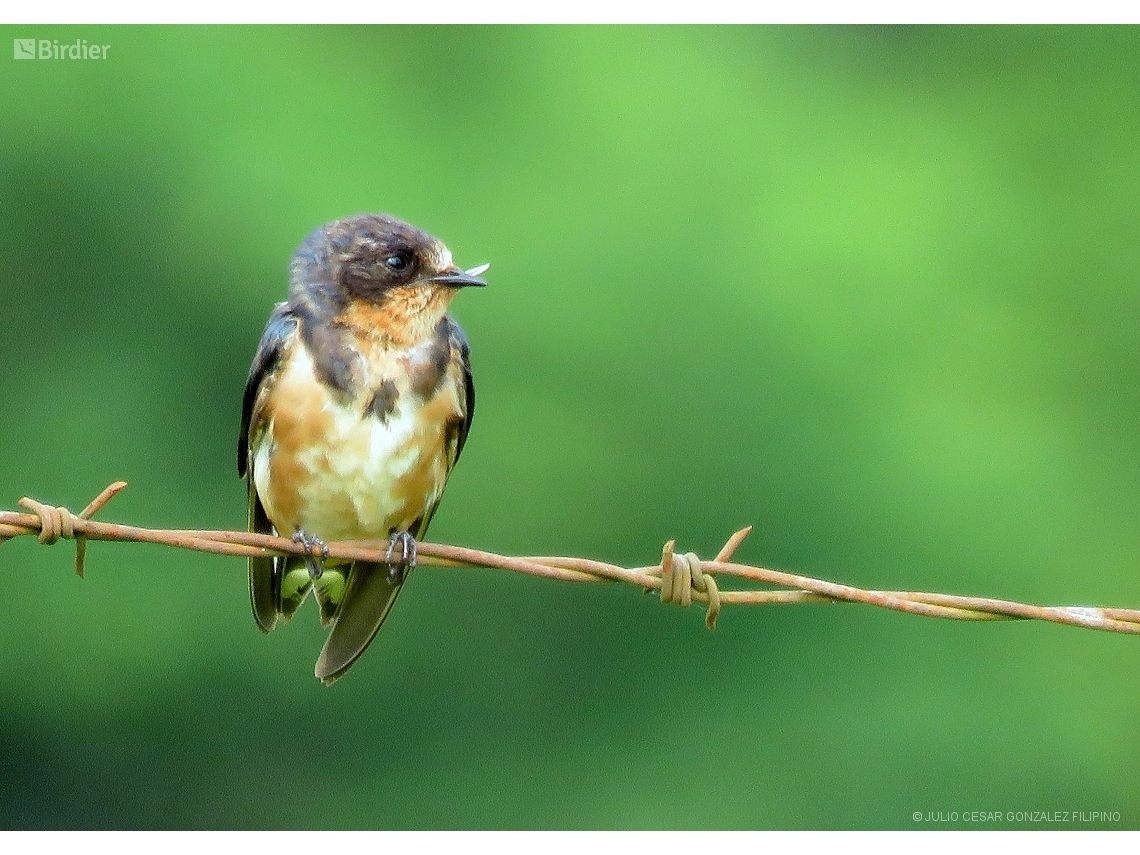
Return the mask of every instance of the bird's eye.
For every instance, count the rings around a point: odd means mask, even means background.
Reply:
[[[390,269],[397,272],[405,270],[409,266],[409,261],[406,255],[397,253],[389,255],[385,259],[385,265]]]

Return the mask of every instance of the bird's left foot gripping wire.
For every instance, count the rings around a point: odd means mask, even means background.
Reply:
[[[401,582],[410,570],[415,567],[417,558],[417,543],[413,536],[404,529],[391,534],[386,556],[386,561],[389,567],[389,578],[394,582]],[[399,558],[394,557],[397,545],[399,544]]]
[[[310,577],[314,582],[322,577],[324,569],[324,561],[329,557],[329,548],[323,540],[306,532],[299,528],[292,536],[293,542],[299,543],[304,547],[306,564]]]

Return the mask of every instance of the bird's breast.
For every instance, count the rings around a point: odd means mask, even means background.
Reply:
[[[265,429],[253,443],[253,478],[264,508],[279,533],[288,534],[300,528],[325,540],[382,538],[397,530],[407,530],[439,500],[449,472],[448,425],[462,415],[464,403],[455,383],[437,382],[429,395],[422,394],[424,365],[430,364],[416,349],[392,350],[373,348],[363,354],[358,378],[349,396],[319,382],[312,358],[300,340],[294,342],[265,401]]]

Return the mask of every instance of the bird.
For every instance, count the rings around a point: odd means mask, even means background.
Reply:
[[[238,446],[238,473],[247,482],[249,531],[290,537],[304,546],[305,555],[249,558],[249,595],[254,618],[261,631],[271,633],[280,619],[289,620],[312,590],[318,602],[322,624],[331,628],[314,671],[327,686],[340,678],[368,647],[384,622],[416,559],[416,541],[423,539],[469,433],[476,404],[469,346],[465,333],[447,311],[452,300],[462,288],[487,285],[481,275],[490,265],[461,271],[443,241],[388,214],[363,214],[327,223],[311,232],[300,244],[290,263],[288,299],[273,308],[253,360],[244,392]],[[327,540],[390,539],[384,562],[328,560]]]

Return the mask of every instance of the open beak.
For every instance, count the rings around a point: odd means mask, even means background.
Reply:
[[[486,281],[480,277],[491,265],[485,264],[466,271],[461,271],[457,268],[451,271],[432,277],[430,281],[455,287],[480,286],[487,286]]]

